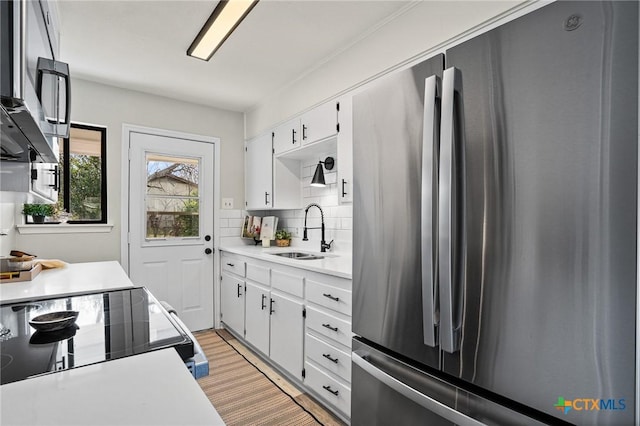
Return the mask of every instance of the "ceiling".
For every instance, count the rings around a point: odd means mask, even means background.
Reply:
[[[316,68],[384,23],[411,7],[415,2],[395,0],[388,1],[348,0],[333,1],[323,0],[261,0],[212,58],[207,62],[186,56],[187,49],[215,7],[218,1],[162,0],[131,1],[93,0],[86,1],[59,0],[61,43],[61,59],[69,63],[72,76],[116,86],[234,111],[246,111]]]

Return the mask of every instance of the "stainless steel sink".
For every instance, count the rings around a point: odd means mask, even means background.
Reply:
[[[299,260],[315,260],[322,259],[325,257],[309,253],[299,252],[283,252],[281,253],[270,253],[273,255]]]

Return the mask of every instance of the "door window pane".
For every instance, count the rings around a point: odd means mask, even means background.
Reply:
[[[197,237],[200,235],[199,160],[192,158],[172,157],[151,153],[146,153],[147,183],[145,198],[146,214],[146,239],[163,238],[170,238]]]

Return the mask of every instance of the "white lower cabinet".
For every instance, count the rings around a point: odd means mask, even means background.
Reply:
[[[270,312],[269,308],[270,302],[270,293],[269,289],[252,283],[247,281],[246,286],[245,301],[245,339],[265,355],[269,355]]]
[[[346,417],[350,417],[351,399],[350,387],[347,386],[339,381],[333,376],[326,373],[323,369],[317,368],[309,362],[305,362],[305,369],[306,373],[305,384],[325,401],[346,415]]]
[[[292,375],[299,380],[302,380],[303,366],[303,337],[304,333],[303,314],[303,303],[294,299],[272,293],[271,294],[271,331],[270,358]]]
[[[245,321],[245,301],[244,292],[245,284],[242,279],[229,274],[225,272],[221,276],[221,318],[225,325],[237,333],[243,334]]]
[[[339,416],[348,419],[350,415],[351,346],[351,280],[260,260],[225,252],[221,285],[221,310],[223,323],[290,377],[294,379]]]

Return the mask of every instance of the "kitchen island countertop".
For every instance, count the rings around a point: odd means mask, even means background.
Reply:
[[[264,248],[260,246],[244,245],[224,245],[219,248],[222,251],[255,258],[262,260],[307,270],[336,276],[348,279],[352,279],[352,257],[350,253],[322,253],[296,247],[274,247]],[[299,260],[273,255],[281,252],[301,252],[310,253],[321,256],[326,256],[322,259],[312,260]]]
[[[118,261],[104,261],[100,262],[92,262],[68,264],[62,268],[44,270],[31,281],[26,281],[0,284],[0,304],[10,303],[62,296],[72,295],[103,290],[106,291],[130,287],[134,285],[133,284]]]
[[[33,378],[0,386],[0,400],[2,404],[0,424],[16,425],[224,425],[223,421],[191,375],[174,349],[164,349]]]

